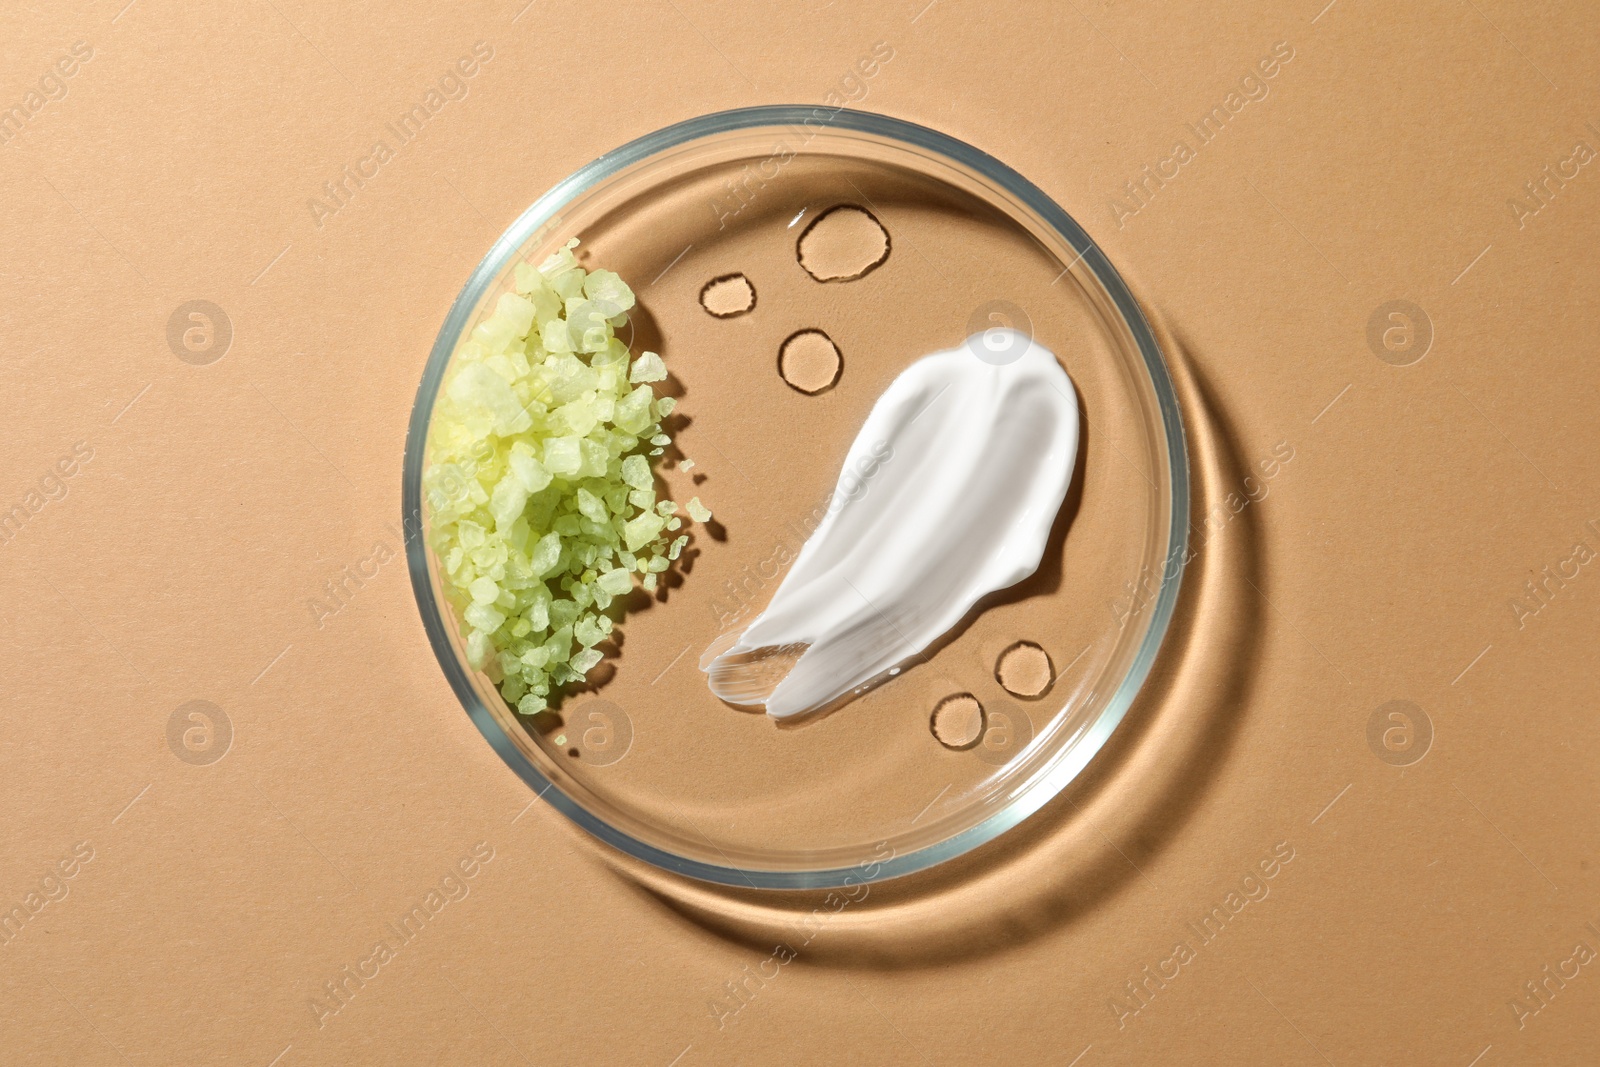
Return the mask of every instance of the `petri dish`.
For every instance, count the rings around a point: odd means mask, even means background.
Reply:
[[[760,889],[826,887],[903,876],[972,850],[1029,817],[1080,773],[1121,721],[1147,676],[1171,618],[1185,563],[1189,483],[1180,411],[1157,341],[1125,283],[1085,231],[1030,181],[979,149],[920,125],[860,111],[771,105],[709,114],[656,131],[601,156],[540,197],[489,249],[447,314],[423,373],[406,440],[402,501],[410,573],[425,631],[454,692],[484,737],[533,792],[604,843],[665,869],[709,882]],[[666,494],[681,502],[696,494],[715,510],[662,593],[631,604],[612,655],[551,714],[520,717],[471,666],[429,542],[423,478],[432,410],[458,345],[511,285],[516,264],[538,261],[576,236],[583,265],[618,271],[639,297],[622,337],[634,351],[659,351],[671,372],[674,447],[657,469]],[[1079,391],[1081,438],[1075,479],[1037,574],[983,601],[958,629],[887,681],[828,714],[785,724],[717,701],[696,664],[718,635],[761,610],[804,540],[806,516],[828,502],[845,453],[876,397],[908,363],[998,327],[1024,331],[1055,353]],[[826,389],[795,389],[779,372],[784,342],[807,331],[825,334],[840,358]],[[935,708],[957,694],[981,703],[982,736],[963,746],[944,745],[929,726]],[[1043,650],[1050,668],[1020,696],[1002,684],[999,659],[1022,641]],[[844,223],[821,272],[801,262],[801,235]],[[709,283],[741,276],[754,292],[712,312],[700,302]],[[883,256],[852,275],[851,242]],[[863,215],[885,231],[877,247]]]

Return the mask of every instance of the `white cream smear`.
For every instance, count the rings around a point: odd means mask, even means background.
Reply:
[[[1080,437],[1075,387],[1050,351],[1013,331],[990,330],[954,349],[925,356],[900,373],[874,405],[848,453],[826,515],[806,542],[766,609],[742,630],[724,634],[707,650],[700,663],[713,694],[733,705],[763,707],[778,720],[828,707],[893,674],[958,624],[984,595],[1014,585],[1036,571],[1072,477]],[[987,362],[998,351],[1010,362]]]

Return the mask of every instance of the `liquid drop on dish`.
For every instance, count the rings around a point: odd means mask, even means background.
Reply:
[[[984,730],[985,716],[981,703],[971,694],[964,693],[947,697],[936,706],[930,721],[932,731],[936,739],[945,747],[958,750],[968,748],[978,740]]]
[[[1054,681],[1052,664],[1048,655],[1043,648],[1033,642],[1019,641],[1005,650],[998,659],[995,674],[1002,687],[1015,696],[1032,699],[1042,696]]]
[[[888,232],[870,212],[856,206],[840,205],[823,212],[808,225],[797,242],[797,256],[802,267],[817,281],[827,282],[856,280],[881,265],[888,257],[891,248]]]
[[[1005,340],[1022,350],[1014,361],[998,366],[981,361],[968,345],[926,356],[903,371],[878,399],[850,448],[825,517],[805,544],[766,609],[745,628],[720,636],[700,659],[712,693],[732,704],[761,707],[778,720],[842,703],[915,658],[958,623],[988,593],[1014,585],[1035,572],[1072,477],[1079,439],[1077,397],[1071,381],[1048,349],[1019,334]]]
[[[753,285],[743,273],[733,273],[714,278],[703,287],[700,294],[700,303],[708,313],[717,318],[730,318],[747,313],[753,309],[756,303],[756,292]]]
[[[780,346],[778,363],[780,375],[792,388],[807,395],[817,395],[829,389],[837,382],[842,371],[842,356],[837,346],[825,332],[817,329],[805,329],[790,335]]]

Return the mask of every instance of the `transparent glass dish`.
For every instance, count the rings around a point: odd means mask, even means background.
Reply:
[[[1189,488],[1180,411],[1158,345],[1131,294],[1104,254],[1062,209],[1015,171],[971,146],[920,126],[870,113],[762,106],[703,116],[644,136],[583,167],[537,200],[490,249],[451,308],[430,354],[411,418],[402,479],[409,568],[426,632],[448,680],[482,735],[540,798],[616,849],[683,875],[741,887],[806,888],[871,881],[921,870],[986,843],[1039,809],[1079,774],[1120,722],[1148,674],[1173,612],[1185,555]],[[698,529],[678,582],[620,623],[620,650],[596,671],[603,684],[569,696],[554,715],[517,716],[484,675],[470,668],[428,539],[422,482],[432,407],[458,345],[509,286],[518,261],[539,261],[574,236],[586,265],[619,271],[640,298],[623,340],[662,354],[679,398],[674,446],[697,462],[691,473],[672,452],[659,471],[673,500],[699,494],[718,514],[712,537]],[[1078,388],[1082,429],[1078,471],[1038,575],[985,601],[953,635],[899,676],[826,716],[788,726],[719,703],[708,690],[696,662],[733,616],[761,610],[803,539],[802,516],[827,500],[850,442],[875,398],[904,365],[994,325],[1022,329],[1055,353]],[[890,234],[890,258],[858,281],[818,283],[796,260],[796,240],[816,216],[843,204],[869,211]],[[806,328],[827,331],[843,355],[838,383],[814,397],[791,388],[778,376],[777,351],[785,339]],[[1008,693],[996,674],[999,654],[1025,640],[1050,655],[1051,686],[1034,700]],[[978,743],[953,751],[934,738],[929,716],[946,695],[972,694],[986,711]],[[757,304],[747,315],[717,319],[699,304],[705,283],[738,271],[753,283]]]

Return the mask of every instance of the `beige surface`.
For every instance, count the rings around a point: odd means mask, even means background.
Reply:
[[[26,516],[0,546],[7,711],[0,756],[0,901],[35,911],[0,948],[0,1045],[5,1063],[971,1063],[1515,1063],[1587,1063],[1600,1029],[1599,944],[1593,658],[1600,489],[1595,477],[1596,171],[1573,146],[1600,147],[1600,29],[1582,3],[1266,4],[887,4],[640,2],[619,10],[552,2],[371,8],[115,1],[0,15],[0,106],[34,111],[0,149],[5,507]],[[728,895],[625,865],[529,796],[462,715],[425,646],[394,532],[405,421],[433,333],[473,263],[518,211],[572,168],[630,137],[693,114],[755,102],[844,102],[930,124],[996,154],[1044,187],[1101,240],[1172,348],[1205,505],[1241,508],[1206,540],[1157,684],[1087,779],[1007,841],[931,877],[831,899]],[[1368,347],[1368,318],[1393,299],[1426,309],[1434,340],[1420,363],[1395,367]],[[207,366],[176,358],[168,318],[191,299],[219,304],[233,326],[230,348]],[[1431,751],[1402,768],[1368,720],[1395,699],[1432,723]],[[451,99],[387,159],[371,153],[384,128],[455,70]],[[348,966],[371,975],[335,1014],[309,1006]],[[232,728],[183,737],[191,701],[210,701]],[[373,174],[354,194],[307,207],[346,165]],[[1189,127],[1236,92],[1226,126],[1202,144]],[[895,54],[869,81],[849,73],[882,40]],[[436,909],[404,942],[387,928],[416,905]],[[1135,1015],[1124,984],[1167,973]],[[1128,180],[1148,180],[1145,204],[1110,205]],[[1209,942],[1188,926],[1236,906]]]

